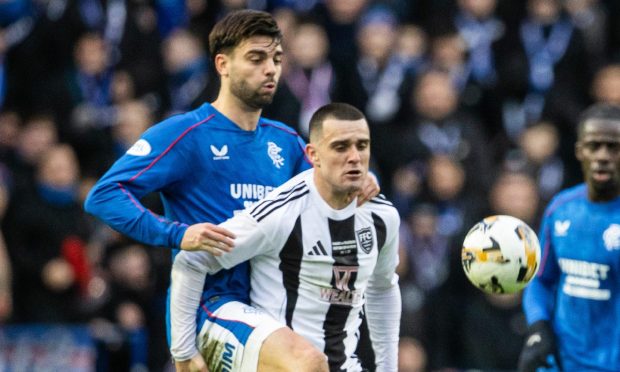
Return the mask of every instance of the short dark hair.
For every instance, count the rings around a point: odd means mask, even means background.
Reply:
[[[363,119],[365,119],[365,115],[357,108],[349,104],[337,102],[335,102],[323,106],[316,111],[312,116],[310,120],[309,127],[310,142],[314,142],[313,139],[316,139],[321,134],[324,121],[328,119],[347,120],[353,121]]]
[[[217,54],[226,53],[238,45],[243,41],[254,36],[270,36],[277,45],[282,41],[282,33],[275,20],[268,12],[247,9],[232,12],[227,15],[215,25],[209,35],[209,51],[212,60]]]
[[[578,138],[581,138],[584,128],[586,122],[590,120],[609,120],[620,121],[620,107],[619,105],[604,103],[598,103],[590,106],[580,115],[578,123],[577,132]]]

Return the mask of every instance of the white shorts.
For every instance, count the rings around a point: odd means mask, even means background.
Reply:
[[[197,343],[198,349],[207,362],[209,371],[232,372],[253,372],[257,371],[260,350],[263,342],[270,334],[285,326],[261,310],[237,301],[226,302],[211,312],[208,303],[201,307],[205,314],[205,321],[199,333]]]

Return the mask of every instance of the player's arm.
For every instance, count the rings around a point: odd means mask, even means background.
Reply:
[[[543,249],[540,267],[536,276],[524,291],[523,300],[523,307],[528,324],[528,332],[519,360],[519,371],[534,371],[539,367],[550,367],[547,361],[549,355],[555,355],[556,364],[560,362],[554,333],[551,321],[557,284],[559,277],[559,269],[551,239],[551,218],[546,213],[540,233],[540,242]]]
[[[397,371],[398,363],[398,347],[401,310],[401,298],[398,283],[398,277],[395,271],[398,264],[398,245],[399,241],[398,232],[400,222],[396,210],[385,218],[386,232],[386,242],[381,246],[376,266],[372,276],[371,276],[366,294],[366,315],[371,341],[375,356],[375,362],[378,372],[391,371]]]
[[[215,256],[205,252],[194,252],[182,251],[176,257],[172,266],[170,302],[171,318],[171,353],[175,361],[190,361],[198,352],[196,345],[196,312],[199,306],[206,275],[216,273],[223,268],[229,268],[270,250],[273,245],[264,233],[261,227],[249,213],[244,212],[237,215],[220,225],[236,235],[235,244],[235,249],[220,256]]]
[[[116,230],[141,242],[155,246],[178,247],[188,225],[169,220],[150,211],[140,202],[141,198],[150,192],[159,191],[175,182],[180,182],[189,171],[188,164],[183,154],[186,143],[181,136],[183,132],[163,123],[150,128],[140,140],[109,169],[90,191],[84,205],[85,210],[99,218]]]

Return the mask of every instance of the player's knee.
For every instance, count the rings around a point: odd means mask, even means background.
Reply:
[[[329,370],[327,360],[327,358],[324,353],[311,346],[312,347],[305,347],[295,351],[296,360],[298,361],[298,365],[296,371],[313,372],[328,372]]]
[[[266,339],[261,348],[259,362],[259,372],[273,371],[292,372],[328,372],[329,370],[326,356],[308,341],[288,328],[281,328]]]

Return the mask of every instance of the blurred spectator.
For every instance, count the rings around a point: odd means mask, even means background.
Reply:
[[[162,51],[167,80],[166,98],[167,102],[165,106],[167,115],[186,111],[193,108],[214,96],[219,84],[215,84],[216,80],[210,72],[209,64],[206,54],[198,38],[183,29],[172,32],[163,42]]]
[[[608,16],[603,6],[599,0],[565,0],[564,6],[576,27],[583,33],[585,46],[590,56],[596,62],[602,62],[608,57],[606,49],[608,44],[607,39],[608,22],[607,21]]]
[[[357,59],[356,36],[357,23],[361,15],[369,4],[371,0],[327,0],[318,4],[314,11],[317,13],[328,35],[330,45],[333,46],[330,50],[330,59],[333,63],[346,65],[352,61]]]
[[[108,291],[106,303],[100,307],[98,322],[94,324],[97,328],[100,341],[104,343],[113,365],[109,366],[109,370],[147,370],[163,363],[161,353],[166,351],[165,334],[156,330],[161,328],[158,323],[164,322],[163,309],[156,304],[154,273],[148,253],[142,245],[123,242],[107,247],[105,263]],[[121,339],[105,337],[104,324],[110,327],[117,327],[115,331]]]
[[[497,177],[489,194],[489,202],[492,210],[486,215],[495,214],[510,215],[520,219],[529,225],[533,226],[537,226],[540,218],[540,197],[535,179],[525,173],[519,172],[505,171]]]
[[[116,159],[123,154],[134,144],[153,122],[153,118],[149,108],[143,101],[128,101],[118,106],[117,113],[116,122],[112,129],[112,137],[114,141]]]
[[[559,190],[565,185],[570,175],[566,174],[566,167],[565,163],[559,155],[559,147],[560,137],[557,128],[548,122],[540,122],[525,129],[519,139],[519,148],[508,153],[503,167],[508,170],[526,173],[535,180],[539,194],[543,201],[548,201]]]
[[[97,128],[109,126],[112,120],[111,101],[111,85],[113,72],[111,61],[112,57],[110,47],[100,34],[90,33],[80,37],[74,49],[74,66],[65,70],[63,75],[57,77],[42,93],[42,99],[52,103],[48,105],[54,109],[61,124],[58,128],[60,136],[64,140],[69,139],[76,131],[80,131],[86,128]]]
[[[408,337],[401,337],[399,344],[399,359],[398,372],[422,372],[427,370],[427,355],[422,345],[418,340]]]
[[[80,301],[87,288],[90,275],[90,270],[83,243],[88,235],[84,213],[77,203],[76,197],[78,178],[78,162],[73,151],[67,144],[53,145],[42,153],[37,164],[35,187],[31,190],[25,190],[15,194],[11,201],[3,226],[6,236],[8,249],[13,262],[16,280],[15,303],[16,320],[24,322],[68,322],[83,321]]]
[[[289,59],[286,63],[287,68],[283,72],[282,80],[273,101],[265,111],[264,116],[285,122],[295,128],[307,140],[309,120],[312,114],[321,106],[331,101],[331,93],[336,79],[334,70],[328,58],[329,46],[327,36],[321,25],[310,21],[301,20],[291,31],[291,35],[287,39],[289,43],[288,47]]]
[[[4,240],[4,236],[1,227],[9,201],[10,196],[8,175],[8,168],[7,170],[1,162],[0,164],[0,324],[2,324],[11,317],[13,310],[13,303],[12,286],[13,282],[12,267],[8,254],[6,245]]]
[[[426,189],[420,200],[432,203],[437,207],[437,233],[446,237],[452,238],[461,234],[479,218],[482,193],[466,189],[467,174],[465,169],[459,161],[447,155],[434,155],[428,161],[426,176]]]
[[[600,103],[604,103],[620,105],[620,64],[610,64],[597,71],[593,78],[591,94],[595,102]]]
[[[17,143],[21,124],[21,117],[15,111],[0,111],[0,161],[5,162],[7,161],[9,157],[14,156],[15,150]]]
[[[400,239],[400,262],[397,269],[400,279],[403,313],[401,324],[401,334],[418,339],[422,337],[424,332],[426,317],[430,316],[427,312],[427,297],[434,291],[441,286],[448,276],[451,241],[449,237],[443,234],[439,225],[439,218],[437,209],[432,204],[418,204],[408,216],[401,228]]]
[[[510,138],[515,141],[526,126],[542,118],[551,120],[561,127],[573,131],[574,121],[585,102],[585,94],[588,80],[592,72],[592,62],[588,57],[581,31],[575,28],[572,22],[562,10],[561,0],[527,0],[527,15],[519,25],[518,33],[504,39],[504,43],[500,79],[505,97],[503,108],[504,127]],[[572,144],[574,140],[566,142]]]
[[[405,24],[400,26],[397,32],[397,39],[394,48],[395,55],[404,66],[408,74],[414,76],[419,72],[424,62],[428,42],[427,35],[423,29],[413,24]]]
[[[459,10],[455,17],[455,25],[459,33],[467,45],[469,59],[468,63],[472,79],[479,84],[483,86],[495,85],[494,84],[497,77],[495,69],[495,58],[492,47],[492,44],[501,38],[505,31],[505,25],[494,13],[497,4],[496,0],[458,0],[458,6]]]
[[[12,151],[7,159],[6,165],[10,168],[13,175],[14,182],[14,186],[17,192],[31,188],[34,183],[34,178],[35,168],[42,158],[44,153],[57,143],[58,139],[57,131],[55,121],[49,115],[35,115],[27,119],[17,137],[17,143],[13,153]]]
[[[396,55],[394,51],[397,40],[398,25],[396,17],[389,9],[382,7],[369,9],[360,20],[356,36],[356,44],[359,50],[359,55],[357,63],[353,69],[350,62],[335,65],[343,77],[334,93],[334,100],[347,102],[363,110],[367,116],[372,129],[373,125],[385,124],[393,120],[400,109],[403,99],[401,88],[406,81],[406,66]]]
[[[399,212],[401,216],[408,216],[412,207],[421,195],[424,179],[424,167],[421,161],[414,161],[413,163],[404,165],[398,168],[394,171],[391,183],[392,187],[390,194],[392,202]]]
[[[416,112],[407,119],[407,126],[397,139],[392,138],[392,142],[396,140],[400,141],[397,146],[391,146],[394,152],[391,158],[405,165],[413,160],[422,160],[427,159],[434,155],[447,155],[464,165],[466,177],[466,189],[474,192],[487,189],[492,173],[492,151],[478,122],[472,117],[459,110],[459,97],[455,86],[449,74],[436,70],[430,70],[420,75],[411,96],[412,105]]]
[[[466,60],[467,79],[464,84],[462,96],[463,104],[480,115],[487,136],[494,141],[505,141],[505,134],[501,125],[496,125],[501,122],[501,97],[497,89],[498,77],[497,65],[499,44],[506,33],[506,23],[496,14],[497,0],[458,0],[458,9],[454,17],[454,26],[465,43],[467,51]]]

